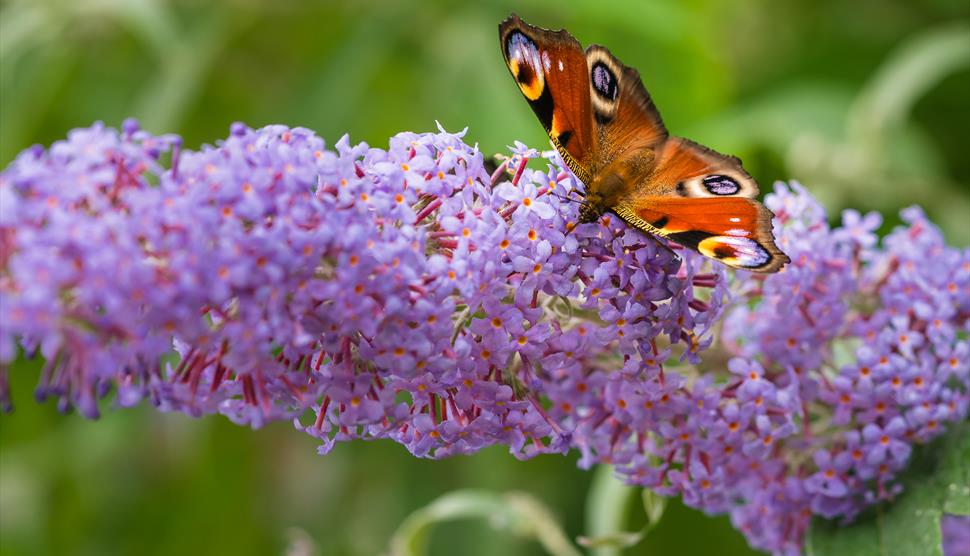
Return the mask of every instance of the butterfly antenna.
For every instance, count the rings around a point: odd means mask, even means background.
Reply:
[[[578,203],[582,204],[584,200],[580,199],[576,199],[571,197],[567,194],[562,194],[555,192],[549,192],[549,194],[558,198],[563,201],[570,202]]]

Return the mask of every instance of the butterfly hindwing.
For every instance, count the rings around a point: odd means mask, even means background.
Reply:
[[[521,91],[571,170],[585,183],[590,183],[592,172],[591,165],[596,156],[596,144],[594,140],[592,108],[585,55],[578,41],[564,30],[550,31],[527,24],[513,14],[498,26],[505,62]]]
[[[733,267],[760,272],[774,272],[790,260],[775,245],[772,230],[772,213],[754,198],[758,192],[757,184],[743,168],[739,159],[721,154],[688,140],[674,137],[667,140],[659,150],[656,166],[647,178],[638,185],[634,194],[621,201],[614,210],[632,224],[665,237]]]
[[[654,149],[666,139],[668,134],[658,111],[635,69],[626,66],[605,48],[598,45],[591,45],[586,50],[586,58],[589,74],[591,99],[600,157],[596,168],[601,169],[627,152]]]
[[[689,140],[678,137],[672,137],[658,150],[656,164],[648,179],[642,181],[637,187],[643,195],[663,194],[686,198],[721,197],[738,196],[752,198],[758,197],[758,184],[743,168],[741,162],[737,157],[727,156]]]
[[[772,213],[759,202],[743,197],[711,198],[680,198],[662,196],[658,197],[641,197],[631,202],[623,202],[613,210],[634,226],[667,238],[732,267],[759,272],[775,272],[790,260],[775,245],[772,233]]]

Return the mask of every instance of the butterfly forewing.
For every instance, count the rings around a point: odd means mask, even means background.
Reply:
[[[589,83],[586,68],[586,58],[578,41],[564,30],[555,32],[532,26],[513,15],[500,24],[499,33],[506,64],[528,102],[571,170],[585,183],[590,183],[592,161],[596,157]]]

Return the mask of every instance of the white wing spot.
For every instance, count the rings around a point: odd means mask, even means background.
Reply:
[[[558,60],[558,69],[560,72],[564,70],[564,67],[562,59]]]

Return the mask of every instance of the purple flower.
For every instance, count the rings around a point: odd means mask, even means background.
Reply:
[[[871,212],[863,216],[857,210],[849,209],[842,214],[842,226],[833,232],[833,237],[838,241],[854,243],[858,248],[867,249],[873,247],[878,241],[878,236],[874,233],[882,223],[882,217],[879,213]]]
[[[539,197],[549,191],[546,189],[541,190],[531,183],[525,183],[517,186],[510,183],[504,183],[495,189],[495,193],[502,198],[518,205],[514,211],[522,213],[535,212],[538,217],[542,219],[550,219],[555,213],[555,209],[549,204]]]
[[[864,427],[862,432],[867,454],[864,459],[868,465],[878,465],[886,461],[905,462],[908,458],[911,450],[909,444],[903,440],[907,431],[906,425],[902,417],[894,417],[884,428],[871,423]]]
[[[946,514],[941,520],[942,548],[944,556],[966,556],[970,555],[970,516],[960,516]]]

